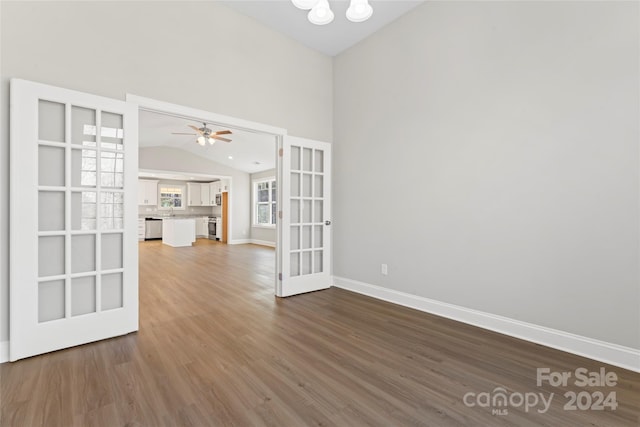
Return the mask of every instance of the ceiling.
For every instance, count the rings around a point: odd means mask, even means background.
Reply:
[[[158,113],[141,110],[139,114],[139,144],[140,148],[153,147],[169,147],[184,150],[232,168],[249,173],[254,173],[275,168],[276,152],[275,137],[227,127],[222,127],[207,123],[207,127],[215,131],[228,129],[232,131],[232,135],[223,135],[233,140],[229,143],[218,141],[213,145],[200,146],[196,141],[196,135],[172,135],[173,132],[193,132],[187,125],[202,126],[202,122],[196,119],[192,120]]]
[[[423,2],[422,0],[369,0],[374,12],[370,19],[361,23],[354,23],[347,20],[345,14],[350,2],[346,0],[329,0],[330,6],[335,15],[333,22],[323,26],[314,25],[307,20],[307,11],[298,9],[288,0],[252,1],[237,0],[219,2],[243,14],[253,18],[265,25],[294,39],[311,48],[333,57],[354,45]]]

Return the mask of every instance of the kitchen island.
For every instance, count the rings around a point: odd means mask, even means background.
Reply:
[[[169,218],[163,218],[162,237],[162,243],[174,247],[179,247],[192,246],[192,243],[196,241],[195,228],[195,218],[180,218],[173,217]]]

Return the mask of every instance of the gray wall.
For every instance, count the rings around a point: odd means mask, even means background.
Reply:
[[[251,226],[251,239],[258,240],[275,244],[276,242],[276,229],[274,228],[272,229],[260,227],[255,227]],[[253,216],[255,213],[253,210],[252,197],[253,199],[253,181],[261,178],[270,177],[276,177],[276,171],[277,170],[273,169],[268,170],[256,173],[250,175],[250,200],[252,212],[251,213],[252,216],[251,219],[253,225]]]
[[[635,348],[640,348],[639,239],[639,83],[638,3],[587,2],[427,2],[338,57],[334,60],[334,275]],[[380,263],[389,264],[389,276],[380,276]]]
[[[209,2],[17,2],[1,1],[0,6],[1,67],[0,72],[0,193],[7,195],[8,188],[8,78],[17,77],[124,100],[126,92],[285,128],[292,134],[329,141],[332,130],[332,60],[213,1]],[[8,207],[5,203],[0,210],[0,341],[8,340]]]

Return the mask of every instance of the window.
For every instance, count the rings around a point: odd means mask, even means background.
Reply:
[[[164,185],[160,184],[159,187],[159,209],[163,210],[175,209],[180,210],[184,210],[185,208],[183,201],[183,199],[185,192],[185,186],[177,185]]]
[[[270,177],[259,181],[254,181],[253,193],[254,207],[254,226],[275,227],[277,214],[276,207],[276,182],[274,177]]]

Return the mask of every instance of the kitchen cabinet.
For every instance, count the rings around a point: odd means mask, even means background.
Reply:
[[[188,206],[216,206],[215,201],[216,187],[212,185],[216,183],[188,183]]]
[[[201,183],[188,183],[188,206],[202,206],[201,193]]]
[[[201,218],[196,218],[196,236],[199,237],[208,237],[208,226],[209,218],[207,217],[199,217]]]
[[[211,202],[210,201],[210,187],[209,183],[205,183],[200,185],[201,197],[201,206],[212,206]]]
[[[158,180],[138,180],[138,205],[157,205],[158,201]]]

